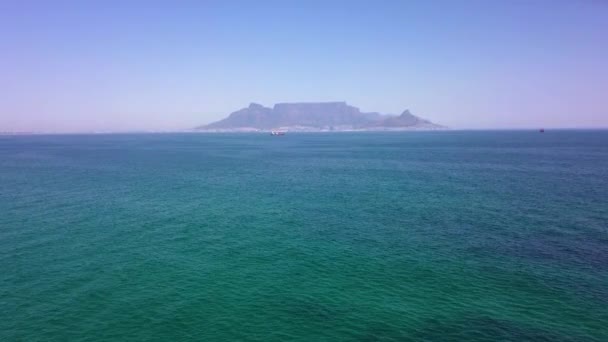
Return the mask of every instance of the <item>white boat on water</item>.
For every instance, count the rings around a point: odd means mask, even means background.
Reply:
[[[285,135],[286,132],[284,131],[271,131],[270,135],[271,134],[273,136],[280,136]]]

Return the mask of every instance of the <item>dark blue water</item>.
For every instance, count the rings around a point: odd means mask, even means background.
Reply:
[[[608,131],[502,131],[454,132],[291,134],[277,138],[262,134],[150,134],[122,135],[0,136],[0,341],[192,340],[303,341],[403,341],[407,340],[458,341],[608,341]]]

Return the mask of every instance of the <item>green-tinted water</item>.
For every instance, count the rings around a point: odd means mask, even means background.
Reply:
[[[457,341],[608,341],[608,131],[519,132],[457,132],[361,134],[290,134],[280,138],[261,134],[207,135],[187,134],[161,135],[27,136],[0,138],[0,341],[136,340],[358,341],[448,340]]]

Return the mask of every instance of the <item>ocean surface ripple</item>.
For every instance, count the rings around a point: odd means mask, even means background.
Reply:
[[[453,132],[293,134],[277,137],[258,134],[155,134],[0,136],[0,341],[477,341],[608,341],[608,131],[517,131]]]

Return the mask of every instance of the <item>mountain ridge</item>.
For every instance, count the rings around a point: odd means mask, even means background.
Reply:
[[[255,131],[278,130],[303,131],[365,131],[408,130],[424,130],[445,129],[445,127],[414,115],[408,110],[403,111],[400,115],[383,114],[376,112],[361,112],[359,108],[350,105],[343,101],[336,101],[332,102],[310,102],[276,103],[272,108],[253,102],[249,106],[233,112],[223,119],[209,124],[196,127],[195,130],[206,131]]]

